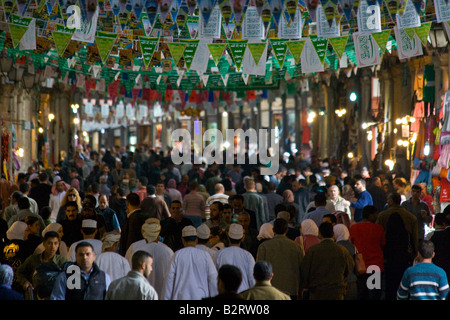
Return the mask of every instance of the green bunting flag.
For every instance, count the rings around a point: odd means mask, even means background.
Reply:
[[[53,30],[52,33],[55,45],[56,48],[59,56],[63,57],[65,51],[72,37],[75,30],[76,29],[71,29],[67,28],[63,25],[59,24],[56,25],[56,30]]]
[[[325,59],[328,41],[328,39],[326,38],[320,38],[316,36],[318,35],[310,35],[310,38],[314,48],[322,64],[324,63],[324,59]]]
[[[425,47],[426,47],[428,39],[428,35],[429,35],[432,23],[431,21],[429,22],[422,23],[420,27],[415,27],[414,30],[420,40]]]
[[[186,47],[183,54],[188,72],[190,69],[190,67],[195,55],[200,40],[191,40],[183,39],[179,41],[182,43],[186,43]]]
[[[403,29],[408,36],[408,38],[412,41],[414,39],[415,33],[415,28],[407,28]]]
[[[256,65],[258,65],[262,56],[263,53],[266,47],[267,42],[259,42],[257,43],[248,43],[248,47]]]
[[[280,69],[284,68],[283,67],[287,49],[287,40],[285,39],[271,38],[270,40],[272,47],[272,51],[278,63]]]
[[[184,53],[185,48],[186,50],[187,44],[187,43],[176,42],[170,43],[171,42],[167,43],[168,46],[173,60],[176,66],[179,62]]]
[[[343,37],[338,37],[328,38],[339,59],[341,59],[345,51],[345,48],[348,40],[348,36],[341,36]]]
[[[207,44],[208,47],[215,64],[217,66],[219,62],[221,57],[222,57],[223,53],[226,48],[226,43],[214,43],[212,44]]]
[[[247,39],[243,40],[228,40],[228,46],[230,50],[238,72],[240,71],[245,51],[248,41]]]
[[[292,40],[287,42],[287,47],[288,45],[289,50],[292,55],[294,59],[296,64],[299,64],[300,62],[301,53],[302,53],[305,42],[305,40]]]
[[[389,39],[390,33],[391,35],[391,30],[386,30],[376,33],[371,33],[371,35],[375,41],[378,45],[381,51],[381,53],[384,53],[386,50],[386,46]]]
[[[96,34],[95,42],[101,58],[103,64],[106,63],[108,56],[118,37],[118,33],[100,32],[99,30]]]
[[[24,17],[19,17],[21,16],[15,14],[11,14],[11,20],[9,24],[8,23],[9,27],[13,44],[13,47],[16,48],[22,38],[27,31],[30,24],[32,20],[32,18]]]
[[[145,68],[149,68],[148,67],[152,59],[154,53],[157,47],[159,39],[158,37],[148,37],[140,36],[139,38],[139,42],[141,46],[142,54],[144,62]]]

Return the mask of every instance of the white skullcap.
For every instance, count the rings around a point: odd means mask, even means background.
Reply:
[[[210,235],[210,229],[206,224],[202,224],[197,228],[197,232],[198,238],[203,239],[209,239]]]
[[[82,222],[82,228],[97,228],[97,221],[92,219],[83,219]]]
[[[195,227],[193,226],[187,226],[182,229],[182,237],[195,236],[197,236],[197,231]]]
[[[228,235],[231,239],[239,240],[243,238],[243,229],[242,225],[236,223],[232,223],[229,228]]]

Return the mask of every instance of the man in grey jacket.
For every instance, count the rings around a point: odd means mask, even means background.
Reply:
[[[158,295],[154,288],[150,284],[147,279],[149,276],[152,270],[153,257],[145,251],[140,250],[134,253],[132,257],[132,270],[124,277],[112,281],[106,295],[105,300],[158,300]]]

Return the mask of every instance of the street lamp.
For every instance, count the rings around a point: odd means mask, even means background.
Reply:
[[[430,41],[431,45],[434,49],[446,48],[448,44],[448,41],[446,37],[445,32],[442,28],[438,27],[436,29],[436,27],[432,29],[431,29],[429,33],[428,40]]]
[[[352,102],[355,102],[357,99],[357,94],[355,92],[351,92],[349,96],[349,100]]]

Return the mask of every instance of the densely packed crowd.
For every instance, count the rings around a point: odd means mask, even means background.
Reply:
[[[13,181],[1,180],[2,206],[0,225],[0,299],[103,300],[151,299],[168,300],[230,299],[357,300],[446,299],[449,289],[447,280],[450,270],[450,209],[440,207],[438,190],[424,184],[411,184],[400,170],[370,172],[366,167],[348,174],[334,159],[307,159],[299,152],[286,159],[281,157],[278,173],[270,176],[261,176],[259,164],[173,164],[170,155],[141,146],[132,152],[122,147],[95,151],[79,146],[72,159],[66,159],[53,168],[44,168],[38,163],[17,174]]]

